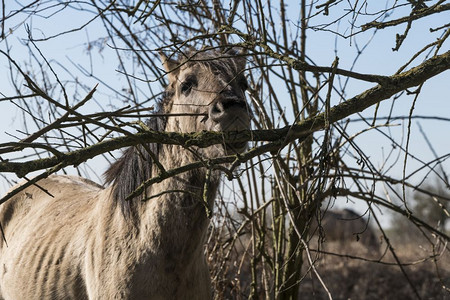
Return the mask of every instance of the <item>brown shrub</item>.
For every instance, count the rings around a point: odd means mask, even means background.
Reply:
[[[382,263],[327,254],[322,254],[316,267],[319,273],[334,299],[416,299],[414,291],[399,266],[395,264],[394,258],[388,253]],[[431,259],[420,262],[416,262],[422,258],[429,257],[430,253],[414,245],[406,245],[395,250],[401,262],[405,264],[404,269],[410,281],[422,299],[450,299],[450,254],[447,249],[435,262]],[[317,278],[312,273],[303,280],[300,290],[303,299],[328,299],[326,292],[321,286]]]

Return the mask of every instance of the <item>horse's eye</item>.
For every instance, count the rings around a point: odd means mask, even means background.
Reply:
[[[193,88],[197,86],[197,82],[195,78],[186,78],[181,84],[181,92],[185,95],[187,96],[191,91],[192,89]]]

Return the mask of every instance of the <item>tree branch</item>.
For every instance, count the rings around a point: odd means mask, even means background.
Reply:
[[[362,30],[365,31],[371,28],[381,29],[398,25],[404,23],[419,19],[423,17],[449,10],[450,10],[450,4],[446,4],[442,5],[435,5],[429,8],[424,8],[417,10],[413,11],[411,15],[407,16],[397,19],[385,22],[379,22],[375,21],[362,25]]]
[[[181,145],[185,147],[195,146],[204,148],[216,144],[241,142],[246,141],[258,141],[279,142],[279,149],[296,140],[307,136],[324,128],[326,124],[325,114],[321,113],[305,120],[284,128],[269,130],[249,130],[237,132],[208,132],[186,133],[149,131],[137,133],[131,136],[124,136],[101,142],[92,146],[51,157],[23,162],[12,162],[6,161],[0,162],[0,172],[12,172],[21,177],[30,172],[53,167],[64,161],[64,165],[78,165],[98,155],[121,148],[142,143],[159,143]],[[450,51],[443,54],[429,59],[418,66],[399,74],[391,76],[385,84],[376,86],[354,97],[331,108],[328,118],[329,122],[333,123],[343,119],[355,113],[360,112],[373,105],[389,98],[395,94],[408,88],[419,85],[434,76],[450,68]],[[33,143],[26,143],[23,147],[32,147]]]

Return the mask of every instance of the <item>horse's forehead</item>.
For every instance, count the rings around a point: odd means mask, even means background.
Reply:
[[[238,72],[237,62],[232,58],[220,58],[222,59],[204,61],[198,62],[193,62],[188,64],[182,69],[182,73],[189,74],[195,74],[198,76],[209,76],[212,74],[216,76],[223,77],[235,77],[239,71]]]

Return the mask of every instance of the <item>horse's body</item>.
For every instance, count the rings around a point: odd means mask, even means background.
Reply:
[[[156,156],[166,170],[184,165],[204,157],[214,157],[224,154],[223,148],[217,146],[189,151],[179,146],[150,144],[129,149],[107,172],[107,181],[113,184],[106,189],[88,180],[73,176],[51,176],[24,190],[0,207],[0,222],[3,227],[6,241],[1,241],[0,258],[0,296],[5,299],[210,299],[211,295],[209,272],[203,252],[203,244],[208,224],[203,201],[204,187],[207,186],[207,203],[212,207],[220,177],[219,171],[213,171],[205,186],[206,172],[204,168],[186,172],[146,188],[145,194],[128,201],[123,199],[149,177],[160,173],[151,160]],[[153,122],[150,128],[158,130],[191,132],[201,130],[232,130],[248,128],[249,121],[243,90],[234,90],[239,85],[236,78],[240,77],[245,64],[228,55],[218,68],[213,62],[203,63],[190,62],[169,74],[170,84],[167,90],[172,98],[164,103],[161,112],[189,112],[198,113],[207,109],[208,121],[201,117],[168,118],[165,122]],[[203,72],[217,77],[203,83],[200,77],[191,82],[190,91],[186,92],[186,79],[193,74],[201,77]],[[173,70],[174,62],[166,62],[166,71]],[[242,151],[244,145],[236,145],[235,152]],[[227,120],[232,116],[239,118],[239,122]],[[217,74],[218,69],[227,74]],[[195,105],[194,101],[201,101],[200,105]],[[229,93],[221,93],[225,88]],[[150,157],[149,151],[154,151]]]
[[[65,176],[51,176],[50,178],[40,181],[39,185],[53,195],[53,198],[37,187],[28,188],[19,201],[8,201],[2,208],[8,248],[3,243],[1,255],[2,269],[1,291],[5,299],[81,299],[85,298],[92,299],[206,299],[210,292],[209,275],[205,260],[201,257],[190,257],[191,252],[203,256],[201,232],[207,225],[206,219],[200,225],[187,208],[182,212],[173,208],[175,204],[164,198],[156,198],[149,202],[149,210],[156,212],[148,214],[145,226],[141,226],[140,232],[124,218],[120,209],[111,205],[109,188],[105,189],[77,177]],[[176,229],[176,234],[164,235],[164,231],[171,232]],[[199,249],[186,249],[186,245],[192,245]],[[169,215],[175,220],[165,220],[164,215]],[[202,211],[193,209],[193,213],[197,212],[199,219]],[[170,228],[178,224],[177,228]],[[196,243],[191,239],[197,239]]]

